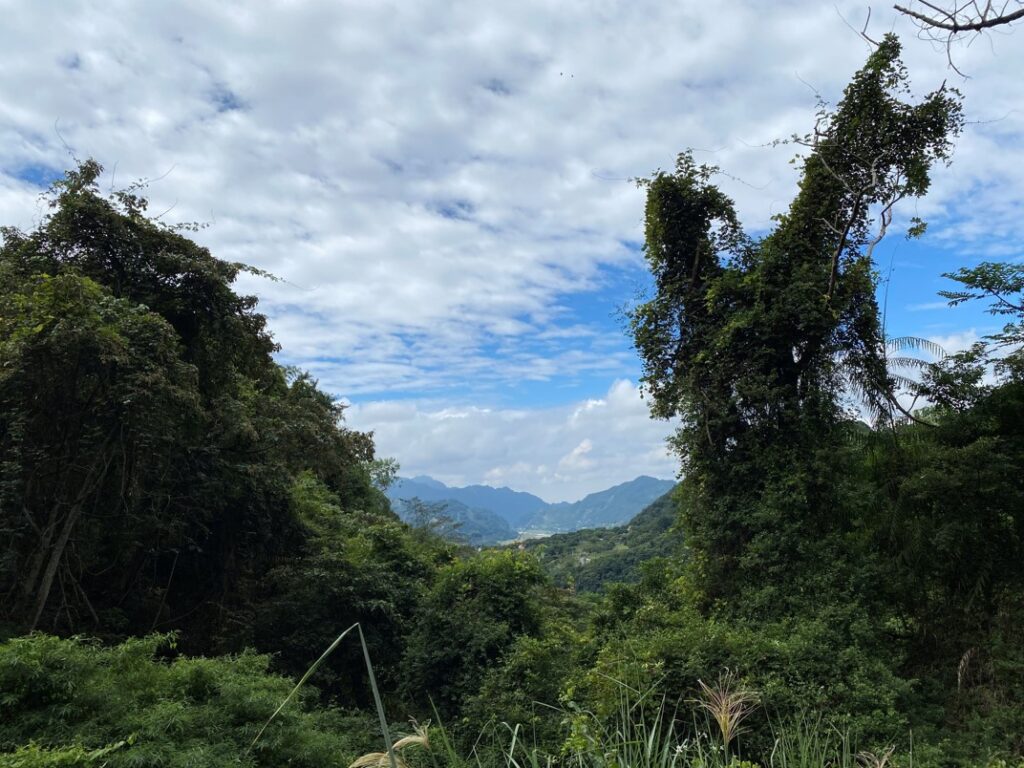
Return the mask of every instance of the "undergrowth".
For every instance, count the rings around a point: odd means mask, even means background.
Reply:
[[[176,655],[173,635],[154,635],[107,647],[83,638],[62,639],[38,634],[10,640],[0,646],[0,766],[7,768],[48,768],[82,766],[192,768],[198,766],[289,766],[369,768],[756,768],[923,768],[945,764],[909,749],[898,753],[892,745],[857,746],[847,734],[817,714],[773,722],[774,745],[767,754],[746,754],[743,742],[745,719],[759,706],[757,694],[727,670],[714,682],[699,681],[699,698],[674,702],[663,697],[657,684],[641,687],[613,678],[618,706],[601,715],[572,705],[551,709],[560,717],[562,736],[556,743],[536,744],[521,725],[492,722],[486,725],[467,749],[440,720],[396,728],[386,716],[363,635],[355,624],[343,632],[297,683],[268,672],[269,658],[250,653],[218,658],[192,658]],[[374,695],[376,719],[315,705],[314,677],[320,664],[348,637],[359,637]],[[990,768],[1022,768],[993,758],[973,764]]]

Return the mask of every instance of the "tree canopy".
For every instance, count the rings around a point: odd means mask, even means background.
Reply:
[[[710,182],[714,169],[696,165],[688,154],[680,157],[674,173],[660,173],[643,183],[647,188],[645,253],[656,281],[656,295],[632,312],[632,333],[644,367],[643,385],[658,417],[680,416],[684,424],[674,439],[692,490],[687,531],[709,600],[732,595],[756,573],[759,585],[784,585],[793,594],[794,563],[825,555],[799,551],[805,530],[841,530],[835,457],[844,432],[841,402],[845,390],[853,386],[877,410],[890,411],[893,403],[876,300],[872,250],[891,220],[893,208],[900,200],[927,192],[931,164],[947,160],[962,118],[957,95],[942,87],[916,104],[907,103],[907,74],[899,60],[900,43],[888,36],[851,81],[834,112],[820,112],[813,132],[796,140],[808,149],[796,198],[770,234],[756,241],[742,231],[731,201]]]
[[[3,612],[21,627],[109,633],[156,629],[187,629],[199,648],[213,648],[251,614],[262,576],[304,537],[308,524],[293,508],[293,486],[307,473],[330,490],[342,508],[388,516],[387,503],[371,482],[374,455],[371,436],[344,428],[341,408],[307,376],[281,367],[272,358],[276,348],[253,297],[237,295],[231,286],[243,266],[220,261],[182,233],[146,217],[146,201],[136,187],[104,197],[98,191],[99,164],[88,160],[51,188],[49,213],[32,233],[6,229],[0,255],[0,463],[4,542],[1,563]]]

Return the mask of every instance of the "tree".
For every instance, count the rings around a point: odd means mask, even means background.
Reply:
[[[947,161],[962,119],[957,94],[941,88],[916,103],[906,103],[906,77],[895,38],[887,37],[852,81],[834,112],[821,112],[816,130],[796,142],[807,147],[798,195],[770,234],[757,241],[742,234],[732,204],[711,182],[712,172],[683,155],[673,174],[660,173],[647,182],[646,249],[657,293],[632,314],[634,338],[644,364],[644,386],[656,415],[682,417],[674,442],[686,474],[679,492],[684,538],[692,554],[682,574],[614,591],[609,601],[629,641],[610,641],[598,659],[620,660],[627,644],[644,669],[665,670],[671,696],[686,696],[693,679],[724,665],[748,677],[779,715],[814,708],[846,712],[850,731],[875,740],[892,740],[908,727],[941,745],[949,762],[986,753],[1019,756],[1024,680],[1020,637],[1024,551],[1024,388],[1020,362],[1023,273],[1016,265],[984,264],[947,275],[962,285],[942,294],[953,303],[988,298],[991,312],[1011,319],[1004,329],[969,351],[923,369],[920,391],[932,400],[925,424],[900,418],[879,320],[872,249],[889,226],[896,202],[926,193],[933,164]],[[844,398],[857,393],[885,417],[871,426],[844,413]],[[764,722],[752,733],[769,751],[774,739]],[[993,382],[985,376],[987,363],[1002,364],[1004,375]]]
[[[932,164],[947,161],[962,119],[958,95],[942,87],[915,105],[902,101],[909,89],[894,35],[883,40],[851,82],[834,113],[820,112],[814,131],[795,140],[806,148],[799,193],[772,233],[757,242],[743,234],[731,202],[710,182],[714,169],[696,165],[688,154],[680,157],[674,173],[659,173],[647,181],[645,254],[656,280],[656,295],[631,313],[632,336],[644,366],[643,385],[657,417],[681,416],[684,424],[672,439],[685,471],[684,531],[694,555],[692,571],[706,600],[712,602],[759,590],[761,598],[746,602],[773,611],[800,598],[799,580],[811,577],[804,568],[820,561],[835,562],[847,522],[839,457],[847,434],[841,406],[844,393],[853,386],[880,412],[891,412],[894,406],[876,300],[872,250],[885,233],[897,202],[926,193]],[[806,540],[809,529],[821,534],[812,545]]]
[[[439,560],[447,559],[447,546],[437,538],[419,536],[386,510],[344,510],[339,497],[309,471],[298,476],[291,491],[290,507],[303,529],[302,541],[261,579],[260,609],[253,617],[253,636],[256,646],[279,654],[278,667],[298,678],[344,628],[358,621],[362,625],[380,686],[388,691],[398,689],[400,666],[420,601],[428,589]],[[317,672],[316,686],[328,696],[349,705],[369,706],[371,692],[359,643],[346,643],[336,649]]]
[[[36,629],[57,580],[62,594],[61,609],[69,610],[69,600],[92,609],[68,555],[70,544],[79,540],[79,525],[110,518],[137,536],[171,536],[172,521],[154,521],[155,506],[163,505],[172,478],[183,470],[177,452],[190,443],[192,426],[198,416],[195,368],[181,361],[177,335],[162,318],[127,300],[116,298],[89,278],[68,274],[53,277],[42,275],[6,285],[0,301],[0,423],[4,510],[8,538],[7,569],[22,575],[13,599],[13,613],[24,615],[29,629]],[[10,515],[17,510],[20,524]]]
[[[1000,332],[987,336],[986,340],[997,350],[1006,350],[1008,355],[996,364],[1005,372],[1024,379],[1024,264],[984,262],[976,267],[963,269],[943,275],[962,284],[962,289],[939,292],[953,306],[972,300],[987,299],[992,300],[988,312],[997,316],[1013,318]]]
[[[409,692],[425,705],[427,696],[443,717],[453,716],[478,692],[487,670],[497,664],[521,636],[534,636],[540,631],[541,621],[537,591],[544,578],[534,557],[507,551],[485,551],[469,559],[455,562],[443,568],[419,607],[416,625],[410,637],[404,675]]]
[[[31,233],[5,228],[0,249],[0,490],[0,606],[4,617],[21,627],[76,632],[84,625],[113,636],[179,627],[193,650],[238,649],[250,636],[262,580],[275,565],[301,551],[308,532],[290,504],[295,480],[306,471],[326,487],[343,509],[389,515],[386,499],[373,485],[388,475],[375,461],[371,436],[344,428],[342,408],[308,376],[279,366],[271,356],[277,349],[252,296],[237,295],[231,285],[245,266],[219,260],[184,234],[147,217],[145,200],[137,186],[104,197],[97,186],[101,166],[88,160],[52,186],[48,216]]]
[[[399,501],[402,516],[414,530],[421,539],[426,541],[433,537],[439,537],[452,541],[465,541],[466,537],[461,534],[462,523],[448,513],[449,503],[444,501],[430,502],[423,501],[419,496]]]

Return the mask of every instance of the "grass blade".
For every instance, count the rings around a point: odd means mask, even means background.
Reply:
[[[305,683],[315,672],[320,665],[338,646],[346,635],[354,629],[360,627],[357,622],[341,633],[305,673],[291,691],[261,728],[252,741],[246,751],[247,755],[251,751],[271,723],[279,714]],[[376,698],[377,690],[371,672],[371,682]],[[391,756],[392,768],[397,768],[392,754]],[[388,750],[390,756],[390,739],[388,739]],[[366,653],[367,664],[369,668],[369,657]],[[364,653],[367,651],[364,642]],[[378,708],[380,707],[378,696]]]
[[[358,630],[371,687],[382,731],[391,768],[398,768],[386,719],[379,690],[377,686],[365,638],[361,627],[357,622],[356,626]]]

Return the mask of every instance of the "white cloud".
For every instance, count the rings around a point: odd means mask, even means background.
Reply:
[[[559,460],[558,465],[561,470],[570,471],[578,471],[590,469],[594,466],[594,461],[587,456],[593,451],[593,443],[589,438],[585,438],[574,448]]]
[[[981,340],[982,336],[974,327],[970,329],[949,334],[928,336],[928,340],[936,344],[948,355],[967,350],[976,343]]]
[[[217,255],[266,268],[289,282],[242,281],[260,295],[288,360],[313,369],[338,393],[444,390],[453,386],[553,379],[586,368],[609,378],[631,372],[620,342],[615,360],[593,349],[593,338],[608,328],[572,315],[565,298],[605,285],[609,266],[640,266],[639,253],[624,244],[641,239],[642,196],[627,179],[670,165],[676,152],[688,146],[733,175],[720,178],[751,228],[764,228],[796,186],[787,149],[757,146],[808,127],[815,98],[802,79],[834,99],[866,50],[840,17],[861,18],[863,5],[801,2],[730,4],[729,13],[711,4],[573,2],[471,3],[307,2],[165,4],[1,1],[0,41],[0,221],[29,227],[41,213],[32,187],[13,178],[27,168],[59,169],[69,162],[62,141],[108,165],[107,184],[170,173],[152,186],[153,211],[172,208],[167,218],[212,223],[200,236]],[[1024,235],[1024,114],[1017,107],[1024,99],[1024,48],[999,36],[960,52],[958,63],[973,76],[963,87],[972,124],[961,140],[955,166],[937,175],[934,194],[919,207],[939,237],[991,250],[992,237],[1018,243]],[[913,28],[880,7],[876,32],[892,23],[907,39],[906,58],[920,91],[950,77],[943,56],[909,34]],[[494,346],[531,347],[508,365],[494,365]]]
[[[32,227],[46,211],[29,180],[68,166],[68,146],[107,165],[104,188],[152,177],[152,208],[170,221],[208,222],[198,238],[218,256],[267,269],[287,282],[243,278],[240,288],[258,294],[287,361],[311,370],[326,389],[352,398],[352,425],[375,430],[382,455],[396,455],[409,473],[428,472],[450,482],[501,482],[552,498],[572,498],[644,472],[670,477],[677,465],[663,450],[667,424],[650,421],[635,386],[621,379],[636,376],[637,360],[600,311],[580,312],[575,304],[600,291],[628,296],[625,284],[641,274],[643,197],[629,179],[669,166],[686,146],[727,173],[719,178],[750,230],[764,230],[796,189],[789,148],[763,145],[810,127],[817,90],[834,102],[867,50],[845,21],[863,19],[864,4],[741,0],[729,4],[526,0],[516,3],[347,1],[158,3],[0,0],[0,223]],[[937,171],[929,197],[900,213],[929,218],[931,242],[960,247],[965,261],[1020,257],[1024,225],[1024,45],[1003,35],[957,52],[966,83],[885,4],[876,4],[871,33],[894,27],[905,39],[905,58],[919,94],[947,80],[964,90],[969,121],[950,168]],[[569,380],[617,382],[602,396],[547,409],[509,407],[529,383],[559,384]],[[944,339],[951,349],[967,339]]]
[[[480,482],[530,491],[550,501],[572,500],[644,474],[668,478],[674,477],[679,463],[668,451],[664,440],[674,429],[668,422],[651,420],[638,388],[626,379],[613,382],[604,398],[559,407],[530,409],[492,409],[469,406],[455,408],[444,403],[379,401],[352,404],[346,412],[346,421],[352,428],[374,430],[379,454],[398,458],[404,475],[429,474],[449,484],[460,485]]]

